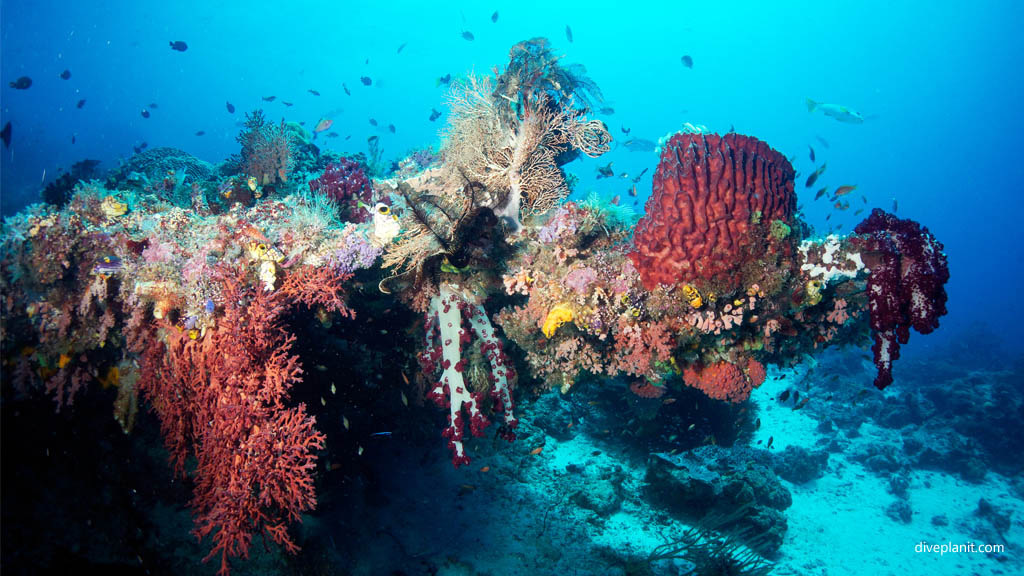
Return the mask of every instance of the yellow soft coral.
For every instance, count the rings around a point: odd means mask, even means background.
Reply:
[[[545,320],[542,331],[546,338],[551,338],[556,330],[562,325],[567,322],[572,321],[573,317],[572,311],[566,306],[559,304],[550,310]]]

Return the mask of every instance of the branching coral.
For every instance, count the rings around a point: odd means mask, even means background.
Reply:
[[[261,110],[257,110],[247,115],[244,129],[236,139],[241,146],[241,166],[246,174],[257,179],[258,184],[262,186],[272,186],[287,182],[291,163],[291,148],[288,130],[283,118],[278,126],[267,121]]]

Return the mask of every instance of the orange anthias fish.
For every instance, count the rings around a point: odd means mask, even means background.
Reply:
[[[329,129],[333,124],[333,120],[325,118],[322,118],[317,124],[314,130],[317,133],[325,131]]]
[[[850,193],[855,190],[856,190],[857,186],[844,185],[838,188],[833,196],[837,198]]]
[[[531,451],[531,452],[528,454],[532,456],[540,454],[543,451],[544,447],[543,445],[539,446]]]

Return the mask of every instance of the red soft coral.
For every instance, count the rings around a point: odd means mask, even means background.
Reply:
[[[747,400],[752,390],[755,386],[752,376],[744,373],[737,365],[725,361],[721,361],[704,367],[688,367],[684,372],[684,380],[687,385],[699,389],[711,398],[737,403]]]

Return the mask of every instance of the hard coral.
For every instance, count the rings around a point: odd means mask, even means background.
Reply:
[[[738,271],[744,263],[755,260],[766,252],[792,253],[792,235],[770,235],[769,221],[777,230],[781,225],[792,226],[796,203],[793,168],[781,154],[755,138],[732,133],[723,136],[695,133],[674,135],[664,148],[653,182],[653,192],[646,206],[646,214],[637,225],[631,257],[642,276],[645,288],[652,289],[659,284],[669,285],[680,282],[698,282],[705,287],[714,284],[720,292],[739,288]]]
[[[947,297],[944,287],[949,278],[947,259],[942,246],[928,230],[915,221],[901,219],[876,208],[867,219],[856,226],[855,232],[864,236],[858,241],[866,252],[864,256],[869,269],[868,288],[870,323],[874,338],[873,353],[878,372],[874,384],[881,390],[892,382],[892,362],[899,358],[899,346],[908,342],[910,327],[922,334],[930,333],[939,326],[939,318],[945,314]]]

